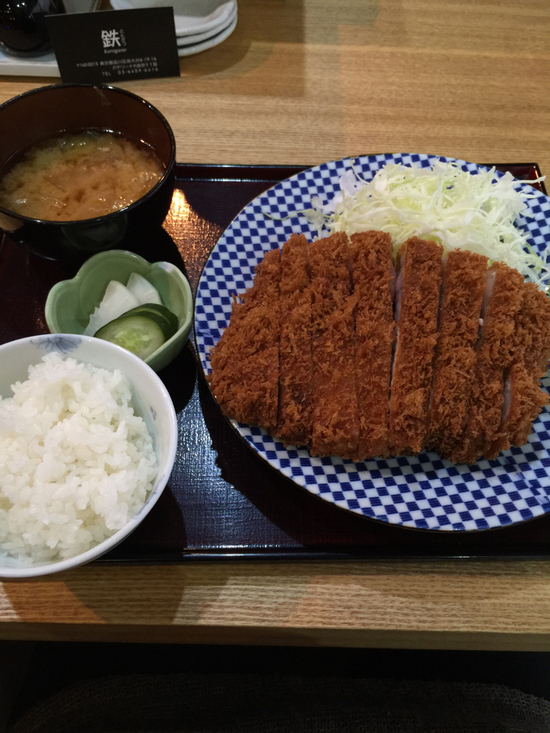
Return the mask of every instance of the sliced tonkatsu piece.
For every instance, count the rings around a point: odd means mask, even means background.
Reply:
[[[443,248],[440,244],[412,237],[402,245],[398,257],[398,275],[396,286],[395,316],[397,332],[391,389],[389,425],[389,446],[392,455],[416,453],[421,452],[426,432],[429,400],[432,383],[433,363],[436,340],[440,292]]]
[[[272,304],[276,305],[279,297],[281,266],[281,252],[279,248],[274,248],[266,253],[263,258],[256,267],[252,286],[245,291],[244,293],[234,297],[234,303],[231,320],[239,318],[239,313],[244,312],[259,304],[267,305]]]
[[[502,417],[499,433],[486,457],[494,457],[512,445],[524,445],[532,429],[532,424],[541,410],[548,402],[548,394],[540,388],[540,379],[546,372],[550,355],[550,299],[532,283],[523,283],[521,305],[515,316],[515,329],[511,356],[512,366],[505,372]]]
[[[505,394],[502,412],[502,422],[499,436],[493,443],[490,450],[485,453],[487,458],[494,458],[503,450],[507,450],[511,445],[520,446],[526,443],[533,427],[533,423],[542,409],[549,401],[548,394],[539,387],[539,379],[520,362],[512,365],[506,378],[504,390]]]
[[[483,455],[487,457],[493,454],[490,447],[498,439],[505,396],[504,383],[507,370],[511,368],[515,328],[515,318],[521,304],[524,280],[521,273],[497,261],[487,270],[487,284],[482,311],[483,324],[476,354],[475,377],[471,385],[468,409],[468,422],[461,438],[449,456],[454,462],[473,464]]]
[[[311,398],[312,378],[311,325],[311,297],[308,246],[307,239],[302,235],[293,235],[283,246],[281,260],[280,306],[280,349],[279,414],[276,435],[286,445],[300,446],[310,444],[312,429],[312,403]]]
[[[393,301],[392,290],[395,274],[392,258],[392,242],[389,234],[375,231],[351,235],[349,249],[352,266],[354,294],[358,296],[356,311],[356,333],[355,358],[360,431],[356,460],[389,456],[388,438],[389,396],[394,332]]]
[[[336,233],[327,238],[311,243],[309,251],[311,275],[312,311],[313,400],[313,420],[312,439],[310,451],[312,455],[338,455],[344,458],[351,458],[356,455],[359,432],[359,423],[355,380],[354,337],[354,313],[355,299],[351,294],[351,282],[346,234]]]
[[[279,367],[279,306],[280,252],[279,248],[269,251],[257,268],[253,286],[239,299],[234,300],[231,319],[220,340],[211,355],[211,374],[209,378],[212,391],[225,414],[241,422],[262,427],[271,433],[277,426]]]
[[[550,298],[533,283],[527,282],[523,284],[521,306],[515,317],[516,332],[514,346],[514,360],[522,362],[527,370],[540,378],[545,375],[550,357]]]
[[[442,293],[435,358],[433,384],[430,400],[427,436],[425,442],[426,447],[444,455],[450,451],[462,434],[468,418],[468,400],[473,379],[482,304],[485,290],[488,261],[484,256],[464,250],[454,250],[443,259],[443,272]]]

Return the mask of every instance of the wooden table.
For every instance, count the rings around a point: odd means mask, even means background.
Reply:
[[[176,133],[179,162],[313,165],[350,155],[386,152],[427,152],[480,162],[539,162],[543,174],[550,172],[550,5],[544,0],[523,3],[499,0],[239,0],[239,23],[233,35],[217,48],[181,60],[181,77],[120,84],[148,99],[164,113]],[[264,563],[220,563],[155,566],[93,566],[32,582],[7,582],[0,586],[0,638],[234,643],[474,649],[550,650],[550,560],[472,562],[459,560],[434,562]],[[0,76],[0,101],[53,80]]]

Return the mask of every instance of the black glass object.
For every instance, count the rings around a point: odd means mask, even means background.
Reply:
[[[11,55],[27,57],[41,55],[48,52],[52,48],[45,20],[46,15],[65,13],[65,8],[62,0],[0,0],[0,47]]]

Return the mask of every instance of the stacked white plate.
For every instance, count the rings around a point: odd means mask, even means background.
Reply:
[[[168,2],[164,0],[111,0],[111,6],[115,10],[173,6],[179,57],[195,54],[217,45],[226,39],[235,29],[237,22],[237,0],[172,0]]]

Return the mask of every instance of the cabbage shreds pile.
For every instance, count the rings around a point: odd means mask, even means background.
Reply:
[[[526,200],[537,194],[528,193],[509,172],[497,177],[494,168],[474,174],[467,173],[455,164],[436,161],[431,169],[387,163],[368,183],[361,179],[353,168],[345,172],[340,179],[341,192],[326,204],[317,197],[312,198],[313,209],[303,213],[319,232],[324,228],[332,232],[343,231],[349,235],[368,230],[377,230],[389,233],[397,247],[412,236],[439,241],[448,249],[462,248],[485,255],[491,260],[501,261],[516,269],[540,287],[547,286],[550,269],[548,248],[542,255],[537,254],[530,245],[525,234],[514,224],[520,216],[528,216]]]

